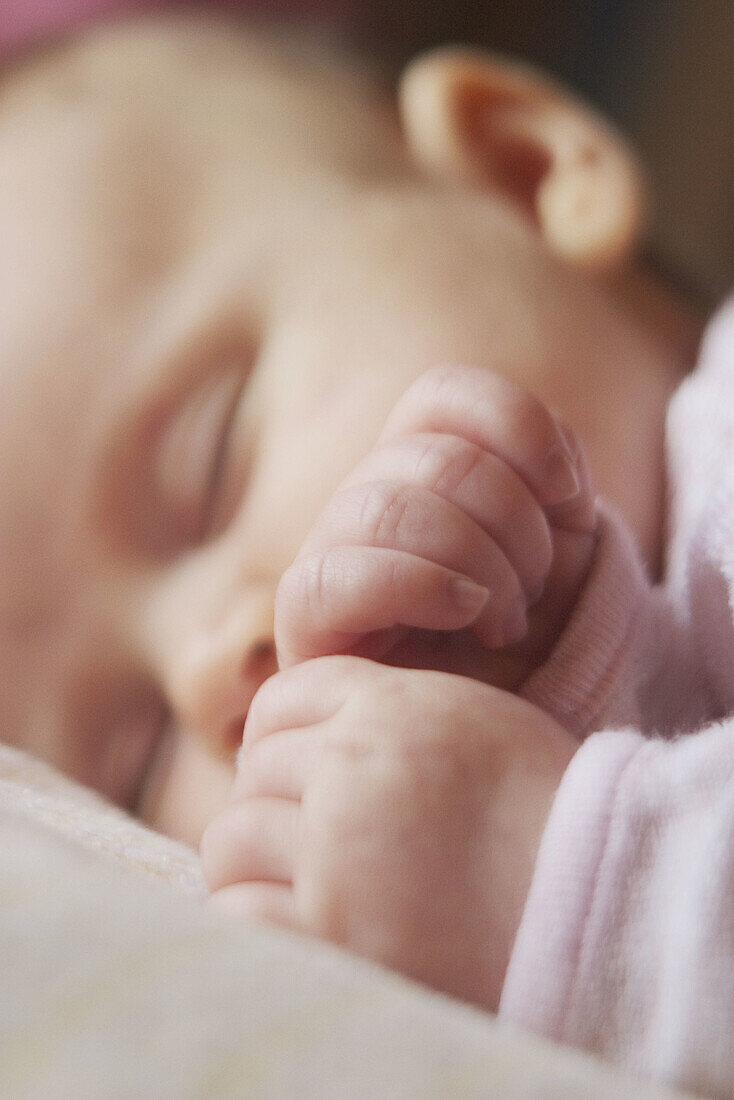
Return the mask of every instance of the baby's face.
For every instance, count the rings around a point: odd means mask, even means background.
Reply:
[[[527,222],[491,194],[429,184],[409,162],[392,110],[357,80],[282,59],[244,34],[183,25],[104,35],[54,61],[35,62],[0,86],[0,557],[0,737],[36,753],[192,844],[228,793],[232,757],[253,692],[275,666],[272,639],[273,594],[278,580],[332,489],[374,442],[391,405],[418,374],[439,362],[468,362],[502,370],[560,409],[586,437],[599,484],[626,512],[648,550],[653,546],[662,410],[669,386],[661,353],[595,285],[546,255]]]

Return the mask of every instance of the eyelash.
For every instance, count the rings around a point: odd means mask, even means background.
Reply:
[[[214,449],[209,475],[206,482],[201,522],[198,539],[202,541],[214,533],[214,522],[219,488],[226,472],[237,416],[243,395],[244,381],[237,391],[236,395],[224,420],[217,444]]]
[[[227,463],[233,429],[243,394],[245,379],[241,365],[237,363],[204,378],[172,406],[156,413],[152,448],[143,448],[148,455],[145,479],[152,483],[150,491],[140,503],[143,514],[148,509],[148,530],[153,522],[158,526],[157,540],[166,557],[188,550],[210,537],[223,470]]]

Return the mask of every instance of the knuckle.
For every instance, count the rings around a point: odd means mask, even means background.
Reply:
[[[415,677],[410,675],[410,670],[397,670],[380,665],[380,674],[376,679],[363,683],[353,697],[352,704],[357,716],[356,726],[361,730],[361,744],[375,749],[382,745],[392,746],[402,734],[405,716],[416,713],[420,701],[416,697]]]
[[[418,379],[416,385],[424,387],[424,397],[430,397],[440,406],[444,401],[459,393],[467,397],[479,399],[489,397],[493,399],[502,394],[519,396],[524,393],[518,386],[501,375],[483,366],[461,363],[442,363],[431,368]]]
[[[283,576],[276,592],[275,613],[277,622],[287,621],[295,615],[311,614],[322,605],[329,579],[329,567],[334,565],[333,556],[328,550],[324,552],[313,552],[296,559]]]
[[[465,368],[449,363],[442,363],[429,368],[415,383],[416,387],[421,387],[425,392],[439,394],[445,391],[446,386],[453,388],[462,383],[466,373]]]
[[[365,715],[363,701],[365,693],[363,685],[356,683],[351,691],[349,700],[327,726],[324,735],[324,752],[321,763],[323,775],[326,771],[337,773],[351,762],[360,761],[370,752],[370,737],[364,735],[371,727],[371,723],[364,721]]]
[[[437,435],[424,443],[416,457],[413,475],[419,482],[438,492],[456,493],[483,463],[484,455],[480,447],[457,437],[446,435]]]
[[[406,488],[400,485],[387,482],[376,482],[364,486],[359,519],[360,530],[366,542],[379,546],[389,546],[393,544],[406,520],[410,509],[410,495]]]
[[[461,443],[456,445],[448,459],[444,473],[436,487],[440,489],[446,488],[455,493],[468,486],[469,482],[481,471],[485,461],[484,453],[478,446],[468,443]]]
[[[402,410],[417,405],[421,407],[435,405],[439,406],[448,394],[456,390],[461,385],[467,369],[451,364],[439,364],[424,371],[406,390],[396,407]]]

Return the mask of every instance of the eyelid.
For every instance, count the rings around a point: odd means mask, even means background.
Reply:
[[[240,306],[232,312],[209,312],[171,341],[169,325],[158,342],[148,337],[142,343],[142,350],[133,350],[122,365],[119,383],[103,388],[89,425],[91,469],[84,492],[83,519],[98,544],[130,560],[165,563],[198,543],[205,533],[208,538],[206,497],[225,449],[227,462],[226,488],[239,479],[231,477],[229,443],[220,450],[215,427],[217,414],[223,439],[229,439],[230,428],[240,424],[238,401],[247,387],[260,344],[261,323],[245,322]],[[201,460],[206,438],[210,439],[209,465]],[[187,442],[187,422],[199,444]],[[200,465],[196,467],[195,452],[199,455]]]
[[[182,544],[196,540],[204,532],[208,507],[232,420],[242,392],[245,372],[242,365],[237,364],[208,378],[184,399],[171,415],[169,422],[162,427],[152,458],[151,474],[154,492],[164,511],[162,521],[175,527],[177,537]]]

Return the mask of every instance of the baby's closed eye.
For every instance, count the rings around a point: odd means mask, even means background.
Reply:
[[[244,341],[224,347],[212,363],[212,347],[198,347],[195,342],[182,354],[183,365],[172,363],[159,372],[150,371],[136,388],[134,378],[130,403],[106,429],[113,443],[103,440],[93,485],[91,521],[98,535],[129,556],[165,562],[222,533],[236,513],[246,480],[249,451],[245,420],[246,392],[254,355]],[[150,384],[150,374],[159,374]]]
[[[227,453],[244,381],[241,368],[236,365],[214,375],[193,390],[179,406],[160,435],[154,452],[151,472],[155,497],[162,502],[164,515],[181,545],[191,545],[207,535],[216,501],[218,483],[226,465]]]

